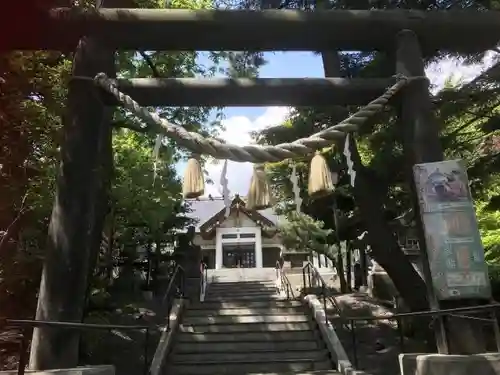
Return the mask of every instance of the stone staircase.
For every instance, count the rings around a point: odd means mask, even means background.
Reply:
[[[277,296],[274,281],[238,281],[236,282],[220,282],[209,284],[204,302],[196,303],[188,307],[176,337],[166,368],[166,374],[192,375],[294,374],[336,374],[324,344],[301,303],[294,300],[284,300]]]

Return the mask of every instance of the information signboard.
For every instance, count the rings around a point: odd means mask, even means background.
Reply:
[[[414,165],[414,173],[425,235],[432,280],[437,298],[441,300],[456,299],[481,298],[489,299],[491,295],[487,266],[484,257],[484,249],[482,245],[469,186],[466,169],[461,159]]]

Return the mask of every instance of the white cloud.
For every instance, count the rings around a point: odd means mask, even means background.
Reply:
[[[268,107],[262,115],[254,120],[244,116],[233,116],[223,121],[225,131],[221,134],[221,138],[225,139],[228,143],[232,143],[240,146],[247,145],[252,142],[249,132],[261,130],[267,127],[277,125],[283,122],[291,110],[287,107]],[[426,69],[426,73],[431,82],[432,88],[434,92],[439,91],[443,86],[446,80],[452,75],[454,80],[464,83],[468,82],[492,65],[497,55],[489,52],[480,64],[464,65],[462,59],[453,59],[449,58],[437,63],[432,64]],[[229,183],[229,188],[232,195],[237,193],[243,196],[246,196],[249,186],[253,167],[251,163],[244,163],[228,162],[227,176]],[[206,186],[206,195],[220,196],[222,190],[219,183],[224,160],[207,165],[207,170],[214,184]]]
[[[426,70],[426,74],[431,82],[433,92],[438,92],[444,85],[447,79],[452,77],[453,81],[464,83],[469,82],[483,71],[491,66],[496,60],[498,54],[494,52],[488,52],[483,59],[481,63],[468,65],[464,65],[462,59],[447,58],[438,62],[429,65]]]
[[[252,140],[250,134],[253,131],[259,131],[267,127],[281,124],[286,119],[291,109],[287,107],[268,107],[262,115],[258,117],[253,121],[247,117],[243,116],[234,116],[226,119],[222,122],[225,130],[219,137],[230,143],[241,146],[251,144]],[[232,195],[238,194],[246,196],[252,174],[253,165],[250,163],[240,163],[228,161],[227,175],[230,190]],[[220,196],[221,187],[219,183],[224,160],[208,164],[206,168],[214,184],[206,186],[206,195]]]

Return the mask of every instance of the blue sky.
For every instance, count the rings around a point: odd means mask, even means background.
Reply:
[[[249,143],[248,132],[262,127],[279,124],[286,116],[290,109],[277,107],[229,107],[224,110],[225,118],[224,125],[227,130],[222,137],[232,143],[237,143],[241,145]],[[260,78],[280,78],[323,77],[323,71],[321,57],[310,52],[277,52],[275,53],[265,53],[267,64],[260,69]],[[248,163],[236,163],[230,162],[228,166],[228,175],[230,190],[234,194],[246,195],[246,189],[251,177],[252,165]],[[220,196],[218,183],[223,163],[210,164],[207,168],[211,178],[215,181],[215,185],[207,185],[206,191],[214,196]],[[178,164],[177,169],[181,176],[184,172],[185,162]]]
[[[315,78],[324,77],[321,58],[310,52],[279,52],[277,53],[266,53],[265,59],[269,62],[260,69],[260,78]],[[227,117],[244,115],[254,119],[265,113],[267,107],[232,107],[225,110]]]
[[[249,132],[280,124],[287,116],[290,108],[282,107],[233,107],[224,109],[225,119],[223,123],[225,129],[220,136],[228,142],[242,146],[251,143]],[[280,78],[323,77],[323,71],[321,57],[310,52],[279,52],[265,54],[267,64],[260,69],[260,78]],[[438,91],[443,85],[446,79],[451,76],[460,81],[467,82],[479,74],[490,65],[498,55],[492,53],[487,55],[481,64],[464,66],[461,60],[447,59],[431,65],[426,69],[426,74],[434,87],[433,91]],[[229,162],[227,174],[231,196],[237,193],[243,196],[247,193],[252,173],[252,165],[248,163],[241,163]],[[208,163],[207,170],[210,177],[216,184],[206,186],[206,195],[221,196],[219,182],[223,163],[219,162]],[[176,168],[182,177],[186,163],[180,163]]]

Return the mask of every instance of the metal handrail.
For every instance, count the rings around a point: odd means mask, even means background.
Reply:
[[[400,337],[400,343],[402,351],[404,351],[404,334],[402,328],[402,321],[404,318],[421,317],[431,317],[434,319],[439,316],[452,316],[464,319],[477,319],[490,322],[494,324],[494,331],[498,349],[500,351],[500,332],[495,314],[495,310],[500,309],[500,303],[493,303],[486,305],[461,307],[451,309],[431,310],[427,310],[405,313],[394,313],[389,315],[369,316],[345,316],[334,295],[326,292],[328,290],[326,282],[320,274],[318,269],[311,262],[307,262],[303,267],[303,277],[304,289],[307,285],[312,286],[312,281],[311,276],[320,282],[321,286],[326,322],[340,322],[351,333],[354,367],[358,366],[357,344],[356,333],[356,322],[362,321],[395,320]],[[326,300],[329,299],[338,312],[338,317],[329,318],[326,313]],[[473,317],[465,315],[457,315],[460,313],[472,313],[487,312],[492,310],[492,319],[486,319]]]
[[[357,354],[355,330],[355,322],[351,320],[347,320],[344,316],[343,312],[334,295],[331,294],[327,284],[314,264],[309,261],[302,267],[303,277],[303,281],[304,291],[306,288],[306,278],[310,288],[312,285],[311,272],[314,278],[319,281],[321,285],[321,295],[326,324],[333,323],[334,320],[339,320],[344,328],[349,332],[350,332],[353,344],[354,365],[357,366]],[[330,319],[327,313],[327,300],[336,309],[339,319]],[[307,279],[306,276],[306,270],[307,272]]]
[[[149,359],[148,345],[149,345],[150,332],[157,329],[156,327],[147,325],[128,325],[106,324],[93,324],[70,322],[19,319],[0,318],[0,327],[9,329],[21,327],[19,347],[19,360],[17,372],[18,375],[25,375],[26,359],[26,353],[28,346],[28,336],[34,328],[47,327],[82,330],[105,330],[109,331],[116,330],[145,330],[144,347],[144,353],[143,374],[146,375],[149,369],[148,365]]]
[[[151,327],[147,325],[127,325],[105,324],[94,324],[53,321],[21,319],[6,319],[0,318],[0,326],[5,327],[25,327],[27,326],[35,328],[44,327],[60,327],[68,329],[98,329],[118,329],[133,330],[150,329]]]
[[[42,320],[13,319],[0,317],[0,328],[5,328],[9,330],[20,328],[20,332],[16,332],[20,335],[19,350],[19,361],[17,375],[24,375],[26,364],[26,353],[28,345],[28,338],[33,328],[54,328],[80,330],[105,330],[109,331],[118,330],[132,330],[145,331],[144,346],[144,361],[143,370],[145,375],[149,372],[149,352],[148,348],[150,339],[150,335],[152,331],[157,331],[159,327],[152,325],[130,325],[108,324],[99,324],[75,322],[48,321]],[[183,296],[184,292],[184,270],[182,266],[177,265],[171,275],[169,282],[162,300],[162,305],[166,304],[166,311],[167,321],[166,330],[170,330],[170,321],[169,317],[173,306],[173,299],[178,295]]]
[[[324,308],[326,314],[326,301],[329,300],[332,304],[332,305],[337,311],[339,317],[343,317],[343,312],[334,295],[329,292],[328,284],[326,282],[315,265],[309,261],[302,267],[303,273],[303,277],[304,289],[306,286],[306,269],[308,269],[313,273],[313,277],[320,281],[322,293],[321,294],[324,300]],[[308,281],[309,279],[309,287],[311,287],[311,278],[309,273]]]
[[[290,294],[293,300],[295,297],[294,295],[292,286],[288,278],[283,269],[283,266],[279,260],[277,261],[276,262],[276,279],[279,280],[279,285],[278,289],[286,292],[287,299],[290,299]]]
[[[439,316],[462,312],[479,312],[485,310],[497,309],[500,308],[500,303],[489,304],[485,305],[460,307],[451,309],[431,310],[427,310],[405,313],[397,313],[389,315],[356,317],[346,317],[341,314],[341,309],[333,295],[329,294],[328,296],[331,297],[335,304],[336,309],[339,310],[339,318],[336,319],[367,321],[392,319],[419,316]],[[326,282],[320,274],[318,269],[310,261],[307,264],[303,266],[303,270],[310,267],[311,271],[314,273],[316,278],[320,281],[322,285],[327,286]]]
[[[458,318],[479,320],[492,323],[494,331],[497,348],[500,352],[500,331],[498,325],[495,311],[500,308],[500,304],[494,303],[486,305],[461,307],[449,309],[431,310],[419,311],[407,313],[399,313],[388,315],[379,316],[345,317],[333,318],[332,321],[335,320],[349,321],[352,327],[351,332],[353,344],[354,367],[358,367],[358,360],[356,346],[356,341],[357,343],[355,328],[358,321],[370,321],[385,320],[396,321],[398,331],[400,338],[400,347],[402,352],[404,352],[404,334],[402,326],[403,320],[405,318],[414,318],[431,317],[433,322],[438,316],[450,316]],[[481,312],[491,312],[492,316],[492,319],[487,319],[455,314],[456,313],[479,313]]]
[[[455,315],[452,313],[463,313],[467,312],[471,313],[476,312],[474,313],[485,311],[500,309],[500,304],[498,303],[484,305],[474,306],[461,307],[450,309],[430,310],[426,310],[407,313],[397,313],[389,315],[383,316],[375,316],[353,317],[345,317],[342,319],[361,321],[388,320],[407,317],[438,316],[449,315],[453,315],[457,317],[466,318],[470,317],[462,315]]]

